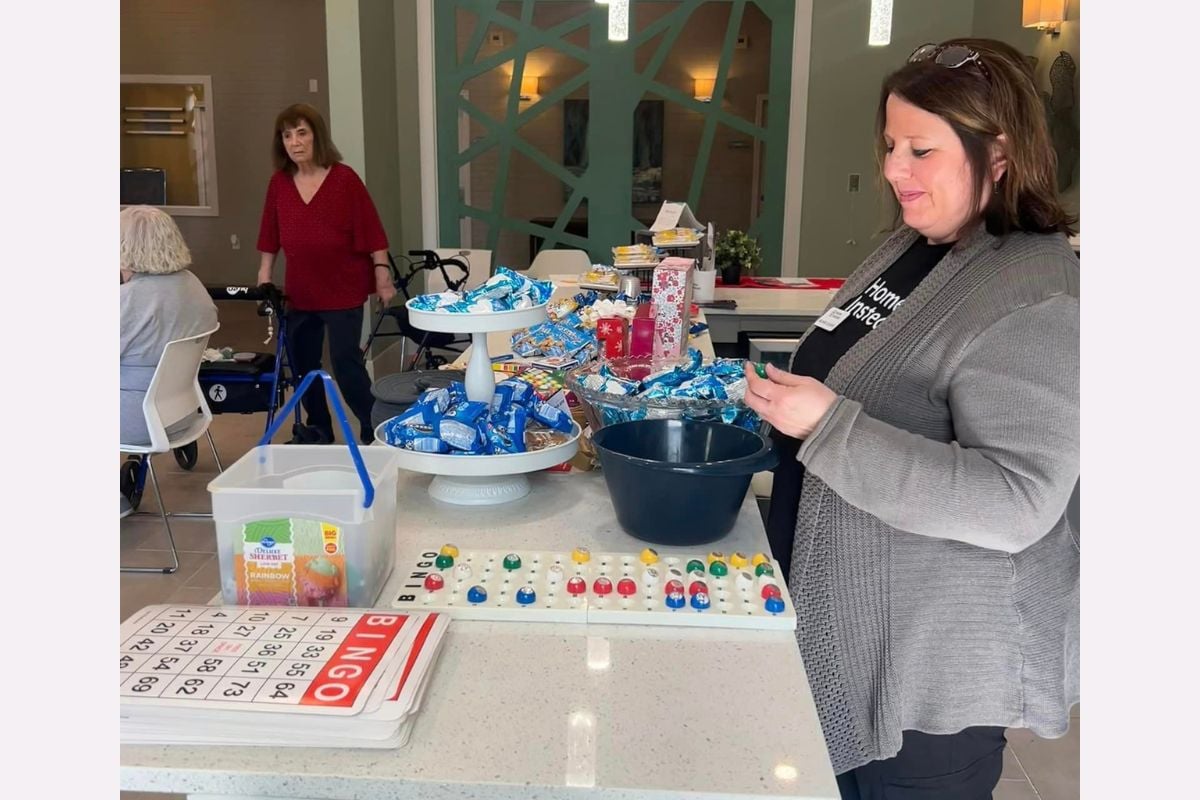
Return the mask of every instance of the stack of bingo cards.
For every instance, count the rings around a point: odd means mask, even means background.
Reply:
[[[405,745],[449,622],[448,614],[362,609],[300,609],[292,607],[154,605],[140,610],[122,624],[120,635],[120,720],[122,744],[246,745],[393,748]]]

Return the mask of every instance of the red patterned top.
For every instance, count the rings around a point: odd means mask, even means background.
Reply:
[[[342,310],[362,305],[375,288],[371,252],[388,249],[387,237],[366,187],[351,167],[339,163],[332,166],[320,187],[309,203],[305,204],[290,174],[277,170],[270,180],[264,205],[257,248],[261,252],[275,254],[282,248],[286,257],[285,291],[293,307],[299,310]]]

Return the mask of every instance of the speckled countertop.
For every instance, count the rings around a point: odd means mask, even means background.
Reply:
[[[456,621],[452,623],[407,745],[397,750],[122,746],[121,787],[128,790],[187,793],[204,797],[340,799],[345,798],[614,798],[839,798],[798,649],[791,632],[555,623]],[[453,543],[462,548],[558,549],[584,545],[597,552],[639,552],[645,545],[620,530],[600,473],[530,476],[534,491],[520,501],[488,508],[447,506],[433,501],[426,492],[431,476],[400,471],[398,550]],[[768,548],[754,497],[748,496],[732,533],[707,549],[753,553]],[[386,606],[402,580],[397,569],[378,602]]]

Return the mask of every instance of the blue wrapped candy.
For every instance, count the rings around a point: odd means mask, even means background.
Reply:
[[[526,406],[535,396],[535,390],[532,384],[518,378],[509,378],[497,384],[493,395],[492,408],[493,412],[504,411],[512,404]]]
[[[698,376],[682,384],[674,389],[674,396],[689,398],[709,400],[727,400],[728,396],[725,385],[719,379],[712,375],[698,375]]]
[[[674,396],[674,387],[664,383],[657,383],[641,393],[639,397],[652,400],[659,399],[666,399]]]
[[[692,374],[680,367],[676,366],[650,375],[643,379],[642,384],[644,390],[648,390],[653,387],[660,385],[673,388],[682,384],[691,378]]]
[[[488,437],[491,453],[496,454],[525,452],[525,430],[527,425],[528,413],[522,406],[513,405],[504,412],[491,414],[488,430]]]
[[[481,402],[468,401],[455,406],[436,422],[434,429],[438,437],[453,449],[477,453],[482,451],[487,443],[486,422],[489,406]]]
[[[398,417],[386,422],[382,430],[384,441],[390,445],[419,452],[436,453],[443,453],[448,451],[449,447],[435,435],[432,429],[427,427],[401,424]]]
[[[557,407],[544,402],[536,402],[530,405],[530,414],[536,421],[540,422],[553,430],[568,433],[573,430],[573,424],[570,415]]]

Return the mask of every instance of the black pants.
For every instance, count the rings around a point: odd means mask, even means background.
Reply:
[[[901,751],[892,758],[872,762],[836,776],[842,800],[990,800],[1001,775],[1006,738],[1004,727],[971,727],[952,735],[934,735],[904,730]]]
[[[321,368],[325,333],[328,327],[333,377],[348,409],[359,420],[361,441],[366,444],[373,440],[371,413],[374,402],[370,382],[359,346],[363,317],[362,307],[332,311],[290,311],[288,315],[289,334],[296,371],[300,377]],[[322,383],[318,381],[307,390],[301,401],[307,415],[306,424],[322,431],[332,440],[333,426]]]

